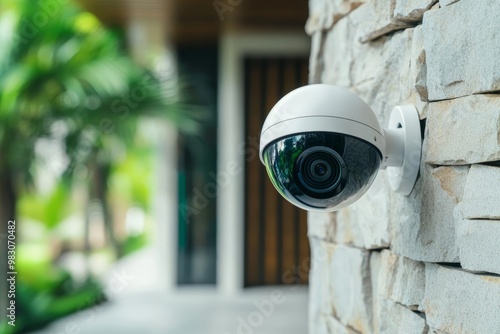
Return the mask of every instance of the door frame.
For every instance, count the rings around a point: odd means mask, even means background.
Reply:
[[[244,93],[244,58],[250,56],[308,56],[310,52],[310,38],[304,33],[249,33],[232,31],[223,33],[220,38],[219,57],[218,118],[217,143],[218,153],[217,166],[218,172],[217,195],[217,287],[224,294],[236,294],[242,291],[244,287],[244,255],[245,207],[244,198],[245,194],[244,183],[245,153],[244,146],[247,141],[245,137]],[[253,153],[247,152],[253,159],[258,159],[258,148],[252,143]]]

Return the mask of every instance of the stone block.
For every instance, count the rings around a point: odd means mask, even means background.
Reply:
[[[306,23],[306,31],[310,36],[315,32],[329,29],[342,18],[366,2],[368,0],[311,0],[309,3],[309,17]]]
[[[394,11],[393,15],[395,20],[400,21],[406,22],[417,23],[421,21],[425,12],[431,9],[439,0],[396,0]]]
[[[322,240],[329,241],[333,241],[333,236],[332,236],[335,225],[335,212],[323,212],[307,211],[307,236],[310,238],[316,238]]]
[[[326,35],[322,44],[323,54],[329,56],[323,58],[323,74],[319,82],[332,84],[349,88],[369,104],[379,117],[382,125],[386,124],[391,110],[397,105],[403,103],[415,104],[421,115],[425,112],[426,88],[425,56],[423,52],[423,41],[421,28],[409,29],[396,33],[389,37],[383,37],[369,43],[360,43],[363,25],[366,20],[366,4],[355,10],[349,15],[339,21]],[[413,37],[415,29],[417,35]]]
[[[382,292],[383,288],[380,282],[384,279],[383,275],[385,274],[382,269],[382,256],[381,252],[375,251],[370,252],[370,271],[372,291],[372,328],[374,333],[379,333],[377,331],[380,327],[380,318],[381,320],[380,309],[381,301],[384,297]]]
[[[431,164],[444,165],[456,165],[495,161],[500,160],[500,95],[474,95],[463,98],[433,103],[429,104],[427,123],[428,134],[426,152],[426,162]]]
[[[309,238],[311,250],[311,266],[309,274],[309,301],[309,325],[311,334],[317,332],[316,328],[321,320],[322,314],[332,315],[332,309],[330,297],[330,276],[331,272],[330,267],[331,255],[333,251],[333,246],[317,238]]]
[[[412,104],[417,108],[421,119],[426,118],[427,102],[426,73],[426,64],[422,30],[421,25],[414,28],[408,28],[389,37],[383,37],[367,44],[356,45],[355,41],[348,41],[346,45],[355,45],[351,49],[347,47],[349,57],[343,59],[339,56],[335,63],[349,74],[342,77],[347,78],[344,84],[350,84],[353,91],[372,107],[379,118],[380,122],[383,126],[387,124],[390,113],[394,107],[400,104]],[[335,80],[334,74],[339,73],[334,70],[330,76],[325,73],[324,78]],[[341,67],[343,61],[348,63],[348,66]]]
[[[412,56],[411,51],[413,44],[414,29],[408,29],[396,33],[390,37],[385,37],[377,42],[377,46],[371,46],[372,50],[368,52],[363,52],[356,56],[351,72],[352,78],[355,78],[353,90],[368,103],[377,115],[382,126],[387,124],[390,113],[395,106],[404,103],[413,103],[416,93],[411,76],[411,62]]]
[[[433,168],[422,163],[419,178],[412,193],[408,196],[391,193],[391,250],[396,254],[418,261],[441,262],[459,262],[459,254],[455,239],[455,223],[453,213],[455,206],[461,201],[469,168],[468,166],[444,167]]]
[[[349,206],[341,210],[337,214],[334,235],[334,240],[336,243],[351,244],[358,248],[373,249],[377,249],[389,246],[389,235],[388,222],[389,204],[387,198],[388,184],[385,172],[381,172],[382,175],[378,176],[366,194],[356,202]]]
[[[393,33],[395,31],[405,29],[417,25],[422,19],[425,12],[431,9],[433,5],[437,3],[437,0],[382,0],[380,1],[371,1],[360,7],[360,16],[364,17],[360,28],[361,32],[360,41],[364,43],[372,41],[385,35]]]
[[[377,333],[392,334],[427,334],[429,331],[424,315],[414,311],[390,300],[385,299],[381,301],[381,310],[380,327]]]
[[[321,79],[322,73],[324,69],[324,60],[323,47],[325,38],[325,34],[319,30],[318,32],[314,32],[311,36],[311,51],[309,59],[309,76],[308,78],[309,84],[321,83]]]
[[[431,333],[434,334],[449,334],[451,333],[447,333],[433,328],[430,328]]]
[[[358,248],[371,249],[379,249],[389,246],[388,217],[388,201],[385,195],[388,189],[381,190],[378,186],[377,180],[368,193],[355,203],[337,212],[330,214],[330,225],[327,227],[321,227],[320,223],[315,223],[312,229],[320,231],[315,233],[325,233],[323,239],[334,242],[338,244],[350,245]],[[382,182],[387,183],[385,175],[376,178]]]
[[[458,210],[460,219],[489,219],[500,220],[500,167],[481,165],[472,165],[468,176],[464,192],[463,200],[459,204],[456,210]]]
[[[425,269],[424,264],[407,258],[398,256],[392,253],[388,250],[381,251],[381,263],[379,275],[379,292],[383,299],[389,299],[413,310],[418,310],[424,297]]]
[[[360,333],[350,328],[345,326],[336,319],[333,317],[328,317],[327,321],[328,331],[329,334],[358,334]]]
[[[307,34],[311,36],[316,32],[320,32],[325,29],[329,28],[333,23],[332,19],[326,11],[327,1],[325,0],[312,0],[308,2],[309,4],[309,16],[306,23],[305,28]]]
[[[379,1],[371,1],[360,7],[363,12],[364,19],[361,26],[361,42],[365,43],[376,39],[382,36],[398,30],[404,29],[413,26],[410,22],[399,20],[394,17],[394,10],[396,6],[396,0],[381,0]]]
[[[370,333],[372,320],[372,296],[370,272],[370,254],[368,251],[339,245],[332,245],[330,256],[330,271],[329,276],[330,296],[333,316],[339,320],[344,325],[362,333]]]
[[[350,216],[350,212],[349,207],[337,211],[333,232],[333,242],[337,244],[351,245],[358,244],[362,244],[362,240],[359,239],[355,233],[357,226],[351,221]],[[356,241],[354,241],[355,237],[356,235]]]
[[[310,321],[310,326],[308,332],[308,333],[317,334],[331,334],[329,327],[328,320],[329,316],[322,314],[318,314],[317,320],[313,321]]]
[[[425,54],[423,36],[422,27],[421,25],[413,29],[413,36],[411,48],[411,54],[410,73],[408,77],[410,87],[414,88],[418,95],[418,99],[414,97],[413,102],[414,106],[423,101],[428,101],[427,82],[427,73],[426,58]],[[419,110],[425,109],[421,106],[416,106]],[[426,118],[422,114],[421,112],[421,118]]]
[[[380,62],[383,61],[383,51],[384,39],[369,45],[360,43],[361,33],[360,28],[366,18],[363,5],[346,17],[337,22],[333,28],[326,34],[324,43],[323,52],[329,56],[324,58],[324,70],[321,82],[333,84],[345,87],[355,86],[358,82],[373,79],[375,74],[373,69],[380,67]]]
[[[425,269],[424,264],[394,255],[388,250],[383,250],[382,252],[371,252],[370,264],[372,291],[373,315],[373,333],[427,333],[425,321],[420,314],[413,312],[420,305],[424,295],[425,273]]]
[[[463,268],[471,271],[486,272],[500,274],[500,220],[464,220],[458,220],[457,229],[457,241],[460,252],[460,263]]]
[[[500,186],[500,167],[481,165],[473,165],[470,169],[465,188],[463,199],[455,209],[455,217],[457,221],[457,239],[460,252],[460,260],[463,268],[475,271],[485,271],[500,274],[500,259],[497,257],[500,252],[500,245],[498,241],[500,238]]]
[[[427,84],[430,101],[449,99],[480,93],[500,91],[500,67],[495,60],[500,59],[500,21],[498,17],[500,10],[500,2],[496,0],[484,0],[480,1],[460,1],[450,6],[446,6],[438,10],[426,12],[423,21],[424,36],[427,64]]]
[[[327,6],[331,7],[330,11],[333,15],[334,24],[343,17],[349,14],[354,10],[368,1],[369,0],[327,0]]]
[[[459,1],[461,0],[439,0],[439,3],[441,7],[447,6],[458,2]]]
[[[480,275],[467,272],[459,268],[442,266],[434,264],[426,264],[426,278],[424,303],[424,308],[428,325],[432,328],[447,333],[459,334],[482,333],[498,333],[500,326],[500,318],[498,314],[500,307],[500,277],[491,275]]]
[[[323,53],[327,55],[324,59],[324,67],[321,76],[320,82],[344,87],[348,87],[352,85],[352,81],[350,73],[350,69],[351,65],[354,61],[354,55],[360,43],[356,44],[354,33],[356,27],[352,24],[351,20],[346,18],[337,23],[329,32],[325,34],[323,49]]]
[[[360,43],[364,33],[364,26],[371,15],[369,4],[365,4],[352,12],[352,13],[339,21],[327,35],[325,39],[324,49],[324,53],[330,55],[325,60],[325,68],[322,82],[334,84],[346,87],[353,87],[376,78],[378,74],[385,72],[392,64],[388,58],[388,53],[399,53],[399,56],[403,56],[404,50],[400,49],[397,45],[394,47],[386,46],[386,42],[392,40],[392,38],[385,37],[367,44]],[[401,37],[394,40],[395,44],[399,44]],[[411,43],[411,36],[407,36],[408,42]],[[392,61],[400,58],[393,57]],[[395,66],[401,62],[398,61]]]

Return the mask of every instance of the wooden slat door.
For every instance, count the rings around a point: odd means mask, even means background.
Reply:
[[[307,237],[307,212],[297,208],[281,197],[270,181],[262,164],[257,156],[252,155],[247,158],[245,173],[245,286],[277,285],[288,284],[307,284],[310,259],[309,243]],[[246,58],[245,63],[245,96],[246,138],[259,138],[262,125],[268,113],[278,100],[287,93],[296,88],[307,84],[308,66],[308,58]]]

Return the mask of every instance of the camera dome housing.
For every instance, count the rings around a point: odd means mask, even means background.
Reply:
[[[396,166],[394,179],[403,178],[405,186],[409,176],[401,173],[404,163],[406,144],[404,117],[394,124],[394,129],[382,130],[375,113],[364,101],[346,89],[330,85],[316,84],[299,88],[284,96],[273,108],[266,119],[262,128],[260,144],[260,157],[273,184],[283,197],[298,207],[312,211],[335,211],[354,202],[366,193],[373,182],[379,169],[389,166]],[[410,190],[413,186],[417,173],[412,169]],[[418,121],[418,137],[420,145],[420,129]],[[420,146],[418,147],[418,162],[420,159]],[[416,136],[413,130],[411,140]],[[404,190],[409,193],[407,185]],[[415,114],[414,110],[408,113]]]
[[[294,205],[309,210],[336,210],[353,202],[363,195],[372,183],[380,166],[381,156],[379,151],[373,146],[357,138],[341,134],[324,132],[307,132],[274,141],[265,149],[263,158],[270,179],[279,192]]]

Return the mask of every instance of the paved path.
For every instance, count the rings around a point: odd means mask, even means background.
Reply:
[[[30,334],[205,334],[307,334],[307,314],[308,294],[307,287],[293,287],[287,286],[245,289],[241,294],[232,297],[220,295],[214,287],[185,287],[172,292],[162,292],[161,282],[156,282],[155,263],[149,249],[137,253],[117,264],[103,281],[111,301],[104,304],[62,319],[41,330]],[[128,281],[128,273],[134,276]]]
[[[93,309],[62,319],[36,334],[111,334],[115,333],[126,334],[286,334],[307,334],[307,291],[304,287],[293,291],[286,287],[277,288],[267,288],[249,289],[239,296],[230,298],[218,295],[215,290],[195,288],[189,289],[182,289],[175,293],[166,294],[150,292],[127,296]],[[256,301],[262,303],[260,309],[255,305]]]

